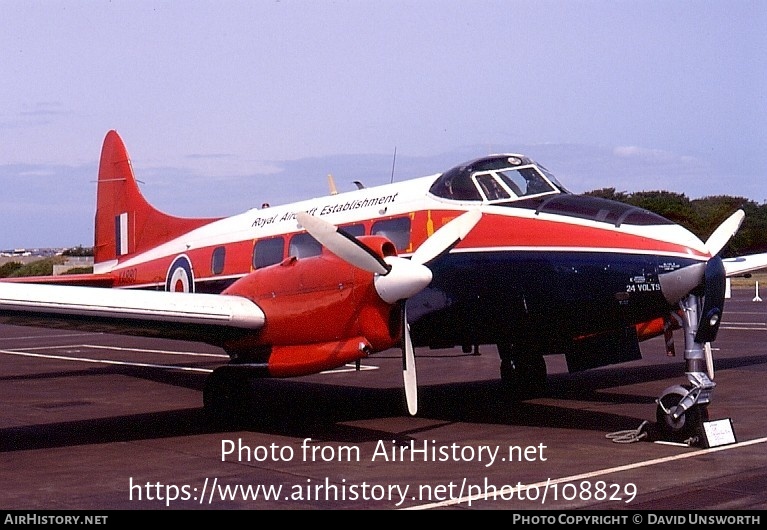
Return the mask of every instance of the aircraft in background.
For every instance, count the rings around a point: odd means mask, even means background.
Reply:
[[[519,153],[485,156],[435,175],[277,206],[264,207],[226,218],[180,218],[158,211],[147,202],[137,185],[124,144],[116,131],[109,131],[103,145],[98,176],[93,274],[23,279],[0,283],[0,321],[11,324],[66,328],[205,342],[223,348],[232,360],[209,375],[204,394],[205,407],[216,414],[245,407],[248,378],[301,376],[331,369],[400,345],[409,413],[418,413],[414,347],[462,347],[465,352],[484,344],[498,345],[501,378],[519,392],[541,391],[547,378],[544,355],[563,353],[572,372],[641,358],[639,342],[678,327],[684,332],[686,382],[663,390],[658,400],[657,420],[670,435],[686,435],[705,421],[714,385],[709,343],[715,340],[723,310],[726,277],[767,266],[767,253],[724,262],[718,254],[741,225],[744,214],[740,210],[724,221],[705,243],[684,228],[654,213],[615,201],[572,194],[544,167]]]

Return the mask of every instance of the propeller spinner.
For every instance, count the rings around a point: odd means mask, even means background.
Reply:
[[[377,292],[381,299],[391,304],[402,303],[402,351],[404,384],[409,413],[414,416],[417,412],[417,383],[414,354],[405,308],[406,300],[428,286],[432,279],[432,271],[425,265],[447,252],[467,235],[481,219],[481,212],[474,210],[463,213],[443,226],[428,238],[408,259],[397,256],[389,256],[382,258],[358,240],[332,224],[301,211],[296,216],[299,223],[318,241],[338,257],[355,266],[375,274],[374,283]]]

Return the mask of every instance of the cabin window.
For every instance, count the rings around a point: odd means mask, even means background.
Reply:
[[[224,269],[226,249],[222,246],[214,248],[212,255],[211,265],[212,275],[218,275],[222,273]]]
[[[255,244],[253,252],[252,263],[254,269],[258,269],[279,263],[283,260],[284,241],[282,237],[274,237],[260,240]]]
[[[410,244],[410,235],[411,223],[409,217],[402,217],[379,221],[373,224],[371,234],[383,236],[391,240],[394,244],[398,251],[403,251],[407,250]]]
[[[360,224],[356,224],[352,225],[348,225],[340,227],[343,231],[355,237],[364,236],[365,234],[365,229],[364,225]]]
[[[300,259],[315,256],[321,254],[321,244],[308,233],[300,233],[293,236],[290,241],[288,253],[289,256],[293,256]]]

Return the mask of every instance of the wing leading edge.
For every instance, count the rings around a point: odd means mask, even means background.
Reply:
[[[217,344],[242,334],[250,333],[264,327],[265,316],[261,308],[251,301],[242,297],[208,294],[129,290],[89,287],[11,283],[0,282],[0,322],[11,324],[168,338]]]

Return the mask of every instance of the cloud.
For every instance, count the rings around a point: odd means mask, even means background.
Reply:
[[[657,149],[653,149],[636,146],[618,146],[613,148],[613,155],[619,158],[628,158],[641,160],[645,162],[656,163],[663,163],[674,160],[677,158],[674,154],[668,151]]]
[[[58,101],[46,101],[42,102],[38,102],[27,106],[26,110],[21,110],[20,115],[25,116],[42,117],[63,116],[69,114],[69,112],[65,110],[62,102]]]
[[[59,118],[68,116],[72,114],[70,111],[66,110],[63,103],[58,101],[45,101],[32,104],[24,105],[21,109],[9,114],[0,115],[0,129],[13,129],[47,125],[53,123]]]

